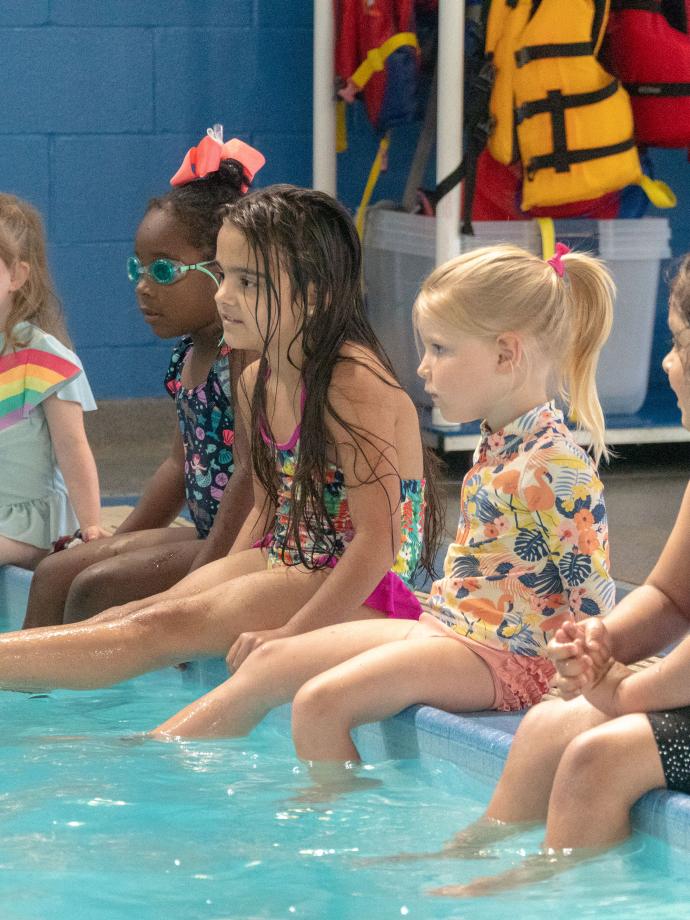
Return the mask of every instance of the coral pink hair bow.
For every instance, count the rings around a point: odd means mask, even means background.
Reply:
[[[181,186],[217,171],[222,160],[233,159],[241,163],[246,181],[242,186],[242,192],[246,192],[255,175],[266,162],[265,157],[256,149],[236,138],[223,142],[222,125],[214,125],[207,133],[196,147],[192,147],[186,154],[180,167],[170,181],[171,186]]]

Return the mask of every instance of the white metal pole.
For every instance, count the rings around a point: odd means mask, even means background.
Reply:
[[[337,194],[336,145],[336,109],[334,95],[334,60],[335,38],[334,7],[332,0],[314,0],[313,90],[313,187],[334,196]]]
[[[437,138],[436,169],[438,183],[456,168],[462,157],[464,39],[464,27],[465,5],[464,0],[440,0],[439,7]],[[440,264],[457,254],[460,213],[460,187],[457,186],[438,203],[436,215],[436,265]]]

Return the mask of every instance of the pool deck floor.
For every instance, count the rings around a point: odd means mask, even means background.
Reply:
[[[652,567],[670,531],[690,472],[690,444],[621,448],[619,457],[603,473],[610,526],[612,570],[622,591],[642,582]],[[463,716],[451,715],[422,705],[408,709],[393,719],[356,729],[356,741],[365,761],[413,757],[448,759],[491,783],[498,778],[522,714],[485,712]],[[101,404],[100,411],[89,415],[87,427],[99,468],[102,492],[108,505],[122,503],[122,496],[137,496],[168,451],[175,421],[171,399],[153,399]],[[646,794],[633,809],[634,827],[665,840],[674,846],[690,851],[690,796],[659,790]],[[16,628],[26,601],[31,573],[10,567],[0,568],[0,630]],[[457,504],[461,479],[469,465],[468,455],[449,456],[443,486],[446,502],[447,537],[452,537],[457,521]],[[182,681],[198,683],[200,694],[227,677],[224,660],[199,661],[179,675]],[[2,619],[3,611],[14,611],[14,620]]]

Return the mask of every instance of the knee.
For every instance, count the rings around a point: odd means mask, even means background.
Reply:
[[[290,640],[276,639],[265,642],[253,650],[233,675],[237,678],[253,677],[260,672],[266,672],[269,680],[271,674],[275,673],[285,659],[286,651],[286,644]],[[226,658],[228,669],[232,670],[232,664],[230,660],[230,652]]]
[[[93,564],[76,575],[70,587],[65,606],[64,623],[80,621],[101,612],[108,605],[103,601],[108,595],[110,586],[113,582],[116,574],[109,560]]]
[[[152,652],[178,651],[194,648],[196,633],[194,613],[189,609],[190,601],[182,599],[171,602],[158,602],[150,606],[124,613],[119,621],[121,627],[129,634],[137,634],[140,645]]]
[[[609,733],[594,729],[584,732],[573,739],[566,748],[559,764],[558,773],[559,780],[564,783],[570,791],[579,786],[587,791],[587,795],[592,796],[599,792],[605,792],[606,781],[609,776],[613,777],[617,775],[616,764],[620,760],[615,738]]]
[[[515,744],[530,747],[542,747],[549,744],[555,744],[558,736],[558,727],[562,722],[563,715],[562,706],[546,700],[529,709],[522,719],[515,737]]]
[[[54,592],[57,585],[64,585],[68,586],[80,569],[74,565],[73,559],[68,558],[68,552],[59,552],[50,554],[40,561],[34,571],[31,586],[32,591],[47,591]]]
[[[325,722],[341,724],[342,718],[346,718],[345,705],[347,701],[341,687],[325,673],[307,681],[299,690],[295,696],[293,704],[292,715],[293,734],[297,737],[300,733],[310,726],[321,725]]]

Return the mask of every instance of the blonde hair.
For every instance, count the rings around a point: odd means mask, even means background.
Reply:
[[[535,255],[513,245],[498,245],[476,249],[457,257],[434,270],[424,282],[413,309],[413,322],[423,315],[470,335],[491,337],[510,331],[525,333],[539,347],[538,360],[546,359],[551,364],[553,393],[561,398],[579,427],[589,433],[593,455],[597,461],[609,455],[604,441],[605,425],[595,379],[599,354],[611,331],[615,285],[608,271],[600,261],[588,255],[572,252],[562,256],[564,274],[561,278],[551,265]]]
[[[20,343],[13,331],[17,324],[23,321],[30,321],[44,331],[53,335],[66,345],[70,345],[59,300],[54,290],[47,261],[43,222],[37,210],[25,201],[11,194],[0,193],[0,258],[10,270],[17,262],[25,262],[29,267],[28,277],[24,284],[12,294],[12,303],[6,322],[4,351]]]
[[[671,281],[669,303],[669,308],[679,313],[686,323],[690,326],[690,254],[687,254],[682,260],[678,269]]]

